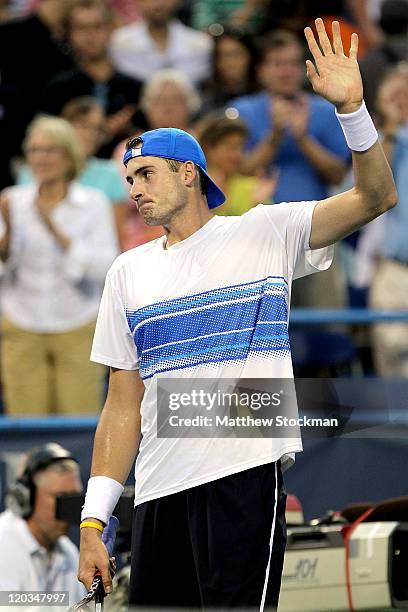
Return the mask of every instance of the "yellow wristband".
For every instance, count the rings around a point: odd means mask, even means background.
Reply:
[[[80,529],[87,527],[91,527],[96,529],[102,533],[103,533],[104,529],[101,525],[95,522],[91,521],[85,521],[87,520],[80,522]]]

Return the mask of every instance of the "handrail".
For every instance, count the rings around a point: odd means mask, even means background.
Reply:
[[[339,309],[294,308],[290,312],[290,324],[297,324],[341,323],[354,324],[370,324],[378,322],[408,322],[408,310],[378,310],[361,308]]]
[[[27,430],[39,432],[60,430],[61,431],[73,429],[79,431],[95,429],[98,421],[98,415],[86,415],[80,416],[76,415],[70,416],[62,416],[56,415],[40,417],[12,417],[5,415],[0,415],[0,433],[13,431],[16,432],[22,430],[27,431]]]

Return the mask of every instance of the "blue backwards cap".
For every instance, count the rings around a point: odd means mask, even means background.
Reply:
[[[222,204],[226,199],[224,194],[207,173],[206,159],[203,150],[195,138],[188,133],[182,130],[174,128],[161,128],[145,132],[139,137],[134,139],[134,148],[127,149],[123,159],[125,167],[130,159],[140,156],[152,156],[170,159],[183,162],[190,161],[197,165],[208,178],[207,199],[209,209],[214,208]]]

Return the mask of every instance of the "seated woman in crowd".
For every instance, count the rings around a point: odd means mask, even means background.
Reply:
[[[259,203],[270,203],[270,195],[273,191],[276,181],[274,177],[264,177],[246,176],[240,172],[244,154],[244,148],[247,136],[247,129],[244,122],[238,118],[230,118],[223,113],[211,113],[200,122],[196,130],[197,137],[206,155],[208,171],[227,196],[226,202],[217,208],[216,213],[224,215],[240,215]]]
[[[5,406],[8,414],[89,413],[100,410],[103,401],[104,369],[89,361],[95,322],[106,273],[118,251],[116,235],[111,205],[102,193],[74,182],[83,165],[83,157],[74,128],[62,118],[41,117],[34,120],[28,129],[24,145],[27,162],[36,182],[32,185],[11,187],[2,192],[0,204],[0,254],[4,264],[1,300],[2,319],[1,366]]]

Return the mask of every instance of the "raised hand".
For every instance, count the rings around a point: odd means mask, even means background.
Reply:
[[[305,36],[315,63],[307,59],[307,75],[315,92],[336,106],[339,113],[347,113],[355,111],[361,106],[363,98],[363,89],[361,76],[357,60],[358,44],[358,37],[357,33],[352,34],[350,51],[348,56],[344,54],[339,23],[335,20],[332,24],[333,47],[329,39],[322,20],[318,18],[315,22],[320,48],[310,27],[305,28]]]

